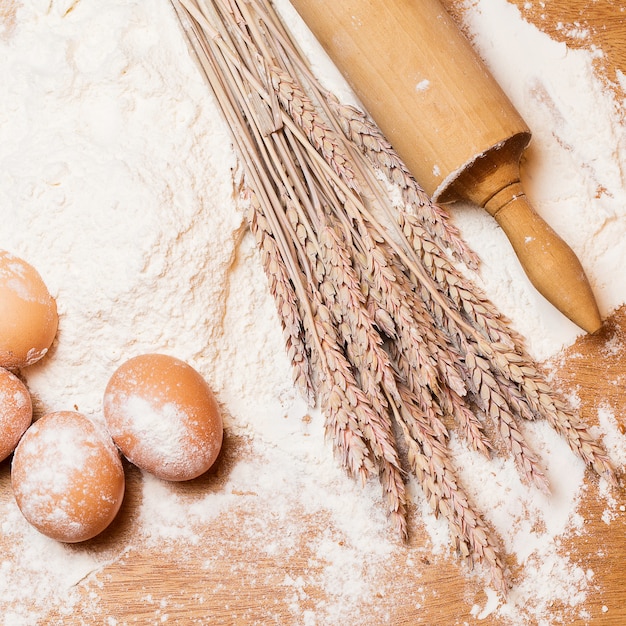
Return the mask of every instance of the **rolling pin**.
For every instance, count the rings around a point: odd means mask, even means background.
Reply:
[[[578,326],[591,333],[597,331],[602,324],[596,301],[586,275],[575,253],[531,207],[520,182],[519,161],[531,138],[531,131],[455,23],[438,0],[291,0],[292,4],[328,54],[362,103],[418,182],[435,202],[446,203],[465,200],[484,208],[492,215],[506,234],[526,274],[538,292]]]

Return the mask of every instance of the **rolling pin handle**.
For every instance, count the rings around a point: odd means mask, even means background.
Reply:
[[[574,252],[534,210],[528,202],[520,183],[515,181],[497,193],[483,206],[496,220],[507,236],[527,276],[536,289],[551,303],[579,327],[590,333],[598,331],[602,325],[599,310],[590,285],[583,268]]]

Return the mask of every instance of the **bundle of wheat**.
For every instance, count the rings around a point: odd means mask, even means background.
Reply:
[[[448,446],[451,429],[459,431],[472,449],[490,456],[497,447],[509,451],[524,478],[547,491],[547,480],[522,431],[522,422],[544,417],[597,473],[612,482],[616,479],[606,452],[550,387],[508,322],[467,277],[463,267],[476,268],[478,261],[442,210],[428,199],[374,123],[363,112],[343,104],[319,84],[268,0],[172,0],[192,49],[231,130],[234,144],[245,171],[241,197],[248,205],[250,226],[256,238],[283,328],[297,386],[324,412],[327,433],[347,472],[364,480],[378,476],[391,522],[403,537],[407,535],[405,475],[414,474],[434,512],[446,517],[456,550],[470,561],[487,565],[493,582],[504,594],[508,586],[503,558],[493,533],[464,491]]]

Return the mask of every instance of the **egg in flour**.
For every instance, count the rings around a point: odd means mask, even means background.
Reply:
[[[17,369],[33,364],[45,355],[53,342],[58,327],[58,317],[56,304],[38,272],[30,264],[6,251],[0,249],[0,366],[9,369]]]
[[[197,371],[185,362],[165,354],[144,354],[130,359],[121,365],[111,376],[104,393],[104,417],[111,436],[124,455],[136,466],[164,480],[180,481],[193,479],[207,471],[214,463],[220,451],[223,438],[223,423],[215,398],[209,385]]]
[[[32,418],[32,401],[29,391],[20,379],[8,370],[0,368],[0,461],[6,459],[14,450],[23,434],[31,424]]]
[[[26,431],[15,450],[11,467],[11,482],[17,504],[27,521],[43,534],[61,542],[74,543],[91,539],[108,527],[117,514],[123,499],[125,488],[124,472],[119,453],[103,427],[99,427],[79,412],[60,411],[47,414],[38,420]]]

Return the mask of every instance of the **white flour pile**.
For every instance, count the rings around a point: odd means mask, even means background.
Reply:
[[[56,544],[27,527],[10,495],[8,461],[0,466],[0,520],[4,551],[0,558],[0,618],[6,625],[44,623],[50,609],[78,615],[75,622],[118,624],[118,618],[101,607],[107,584],[91,574],[144,549],[165,549],[182,562],[192,551],[211,577],[212,565],[234,539],[200,536],[212,520],[228,514],[240,522],[239,532],[261,556],[306,551],[313,567],[307,581],[284,573],[273,582],[293,613],[293,624],[386,623],[386,612],[378,607],[376,593],[392,600],[399,591],[380,587],[389,562],[416,573],[422,553],[450,560],[446,526],[431,517],[417,490],[413,491],[433,545],[408,551],[391,537],[380,506],[377,484],[363,490],[343,475],[323,439],[321,417],[305,419],[306,411],[294,397],[280,329],[251,237],[231,197],[232,169],[236,166],[227,131],[188,53],[169,1],[32,0],[23,4],[0,0],[0,245],[37,267],[57,301],[61,321],[55,347],[42,362],[23,371],[40,416],[47,411],[76,409],[100,421],[102,397],[109,376],[126,358],[149,351],[165,352],[189,362],[208,379],[224,411],[227,434],[249,438],[250,453],[236,461],[223,488],[185,495],[145,475],[130,527],[120,539],[88,550]],[[468,1],[466,21],[476,45],[535,133],[523,174],[534,206],[577,252],[596,290],[603,316],[625,301],[626,190],[620,169],[626,145],[620,105],[591,69],[595,51],[567,49],[523,21],[517,9],[502,0]],[[559,551],[559,535],[585,530],[577,510],[585,469],[543,423],[531,430],[556,492],[550,499],[522,485],[510,460],[487,463],[454,443],[470,491],[503,538],[505,548],[526,566],[506,605],[491,592],[469,595],[476,621],[493,614],[517,624],[549,622],[551,603],[560,602],[584,619],[594,574]],[[487,292],[526,337],[533,354],[543,360],[574,341],[579,331],[532,291],[501,234],[483,212],[465,206],[454,211],[465,236],[484,259],[481,278]],[[343,94],[345,89],[286,2],[278,3],[322,75]],[[600,424],[618,464],[626,463],[626,445],[611,415],[604,414]],[[174,602],[145,597],[150,623],[167,621]],[[430,602],[419,586],[409,598],[415,608]],[[607,500],[607,524],[621,504]],[[293,511],[304,513],[313,523],[303,529]],[[309,598],[312,589],[326,598],[316,604]],[[204,602],[220,589],[208,585]],[[268,606],[266,622],[276,618]]]

